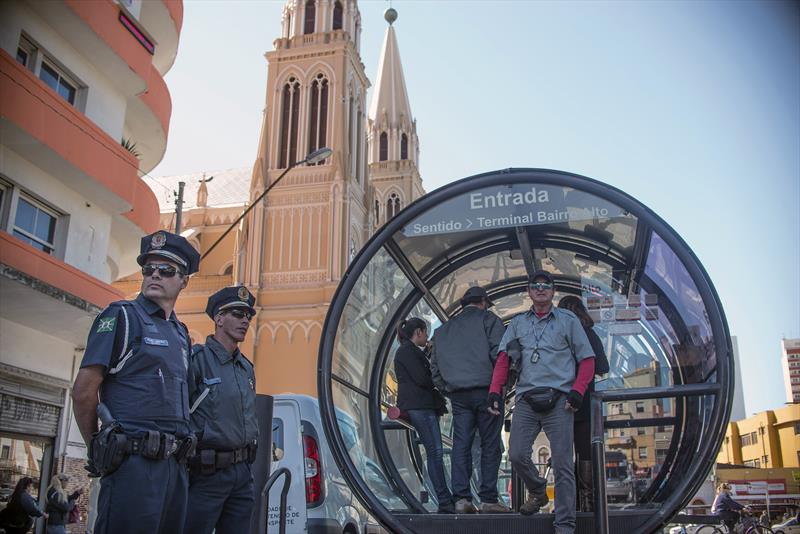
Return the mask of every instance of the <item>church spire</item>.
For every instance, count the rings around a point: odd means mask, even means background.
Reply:
[[[412,114],[393,23],[397,20],[397,10],[390,8],[385,11],[384,17],[388,23],[380,58],[375,88],[368,114],[368,155],[370,182],[373,192],[371,216],[374,229],[384,224],[409,203],[424,193],[418,169],[419,148],[415,121]]]
[[[417,163],[416,125],[412,115],[397,41],[393,24],[397,17],[397,10],[390,8],[383,14],[389,25],[386,31],[380,58],[377,77],[368,115],[371,141],[369,162],[409,159]]]

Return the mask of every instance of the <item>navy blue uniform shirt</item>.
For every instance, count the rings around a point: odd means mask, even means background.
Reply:
[[[173,311],[168,319],[159,305],[140,294],[132,303],[113,303],[96,318],[90,330],[81,368],[98,365],[103,367],[104,381],[100,389],[100,398],[109,408],[113,417],[121,423],[125,432],[134,433],[145,430],[155,430],[184,436],[188,434],[188,397],[187,378],[190,347],[186,329],[177,319]]]

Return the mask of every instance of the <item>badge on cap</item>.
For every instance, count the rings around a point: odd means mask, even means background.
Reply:
[[[163,247],[166,243],[166,234],[162,232],[158,232],[153,235],[151,240],[150,247],[152,249],[158,249]]]
[[[249,300],[249,293],[246,287],[244,286],[240,286],[238,290],[238,295],[239,299],[243,302],[248,302]]]

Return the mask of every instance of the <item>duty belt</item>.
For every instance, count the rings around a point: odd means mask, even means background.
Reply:
[[[199,449],[190,462],[190,468],[192,472],[207,475],[215,473],[216,471],[225,469],[235,464],[244,462],[251,463],[255,460],[255,446],[248,446],[239,449],[231,450]]]
[[[126,453],[133,455],[140,455],[147,458],[154,459],[166,459],[172,456],[179,462],[183,462],[194,454],[197,441],[194,434],[182,439],[177,438],[173,434],[163,433],[155,431],[147,431],[144,436],[138,437],[127,437]]]

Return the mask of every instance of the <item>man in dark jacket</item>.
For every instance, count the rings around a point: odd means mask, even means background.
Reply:
[[[492,416],[487,410],[487,398],[498,347],[505,330],[499,318],[487,309],[493,305],[485,289],[476,286],[468,289],[461,300],[462,312],[437,329],[433,341],[434,348],[431,363],[432,378],[436,386],[450,398],[453,411],[453,444],[451,458],[451,480],[456,513],[474,513],[478,511],[471,500],[470,479],[472,468],[471,448],[477,430],[481,446],[480,509],[481,513],[501,513],[510,512],[509,508],[498,501],[497,481],[502,452],[501,433],[503,418]]]

